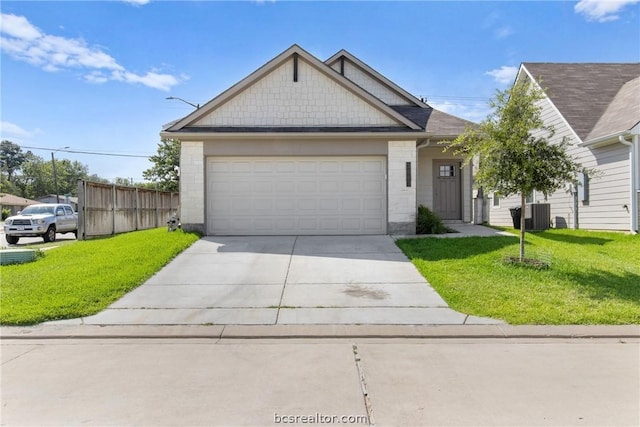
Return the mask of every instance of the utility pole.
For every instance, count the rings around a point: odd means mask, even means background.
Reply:
[[[56,167],[54,155],[54,153],[60,150],[66,149],[70,148],[68,146],[67,147],[63,147],[55,150],[51,152],[52,165],[54,181],[54,184],[56,196],[56,203],[60,203],[59,198],[59,194],[57,178]]]

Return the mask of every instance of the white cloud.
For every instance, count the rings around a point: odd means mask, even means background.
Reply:
[[[488,30],[492,32],[494,37],[498,39],[503,39],[513,35],[515,31],[513,27],[507,23],[504,23],[505,20],[500,12],[495,11],[487,15],[484,20],[482,24],[482,28]]]
[[[513,34],[514,32],[513,28],[508,25],[506,25],[501,27],[494,30],[494,35],[498,38],[500,39],[505,38]]]
[[[500,68],[491,70],[484,73],[493,77],[498,83],[503,84],[509,84],[514,81],[518,71],[518,67],[510,66],[501,66]]]
[[[153,72],[148,72],[144,75],[139,75],[126,71],[122,71],[116,70],[111,73],[111,77],[113,80],[122,81],[130,83],[140,83],[146,86],[158,89],[165,91],[169,91],[174,86],[179,83],[179,80],[174,76],[166,74],[160,74]]]
[[[151,1],[149,0],[122,0],[123,2],[138,6],[145,5],[149,3]]]
[[[181,79],[169,74],[163,74],[153,70],[143,74],[137,74],[128,70],[118,63],[116,59],[98,47],[88,45],[83,39],[68,38],[46,34],[31,24],[25,17],[8,14],[0,14],[0,47],[2,51],[13,58],[39,67],[48,72],[54,72],[69,69],[79,69],[85,72],[84,79],[92,83],[104,83],[108,81],[119,81],[134,84],[140,84],[153,88],[165,91],[169,91],[172,87],[180,83]]]
[[[11,138],[29,138],[42,132],[39,128],[32,131],[25,130],[25,129],[13,123],[5,121],[0,121],[0,134],[2,137],[2,139]]]
[[[580,0],[574,7],[574,11],[585,16],[588,21],[607,22],[619,19],[618,12],[628,5],[637,4],[640,0]]]

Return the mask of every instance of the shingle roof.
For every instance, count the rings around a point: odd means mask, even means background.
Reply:
[[[628,130],[635,126],[640,120],[640,76],[623,85],[601,117],[587,137],[587,140],[595,139],[622,131]]]
[[[0,196],[0,205],[9,206],[26,206],[40,203],[40,202],[14,195],[5,193],[1,193]]]
[[[476,125],[475,123],[468,121],[430,107],[426,108],[415,106],[390,106],[395,110],[404,116],[416,123],[428,133],[439,136],[456,136],[464,132],[467,127]]]
[[[523,66],[545,91],[547,95],[579,137],[584,141],[615,132],[630,129],[634,123],[625,128],[612,130],[613,123],[599,123],[616,98],[615,112],[640,105],[640,92],[634,91],[631,86],[618,96],[624,86],[629,82],[640,76],[640,63],[522,63]],[[616,126],[627,126],[628,119],[620,121],[616,120]],[[612,111],[607,118],[612,119],[616,114]],[[635,112],[636,124],[640,117]]]
[[[359,66],[393,90],[414,103],[414,105],[395,106],[389,105],[367,90],[348,78],[335,72],[327,63],[322,62],[298,46],[293,45],[252,74],[184,118],[171,122],[164,126],[161,135],[170,138],[172,133],[234,133],[307,132],[313,133],[324,132],[330,133],[345,132],[366,132],[377,133],[414,132],[443,137],[454,137],[463,132],[467,126],[473,123],[434,109],[411,95],[346,51],[341,51],[333,56],[346,55]],[[293,54],[300,55],[318,69],[334,80],[398,122],[398,126],[276,126],[205,126],[195,125],[198,119],[212,111],[236,93],[251,85],[253,81],[288,59]]]

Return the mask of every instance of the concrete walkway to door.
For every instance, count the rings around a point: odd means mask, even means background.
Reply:
[[[469,316],[450,309],[388,236],[307,236],[215,237],[209,236],[198,241],[145,283],[116,302],[103,312],[83,319],[83,323],[95,325],[160,325],[233,324],[394,324],[427,325],[496,324],[500,321]]]

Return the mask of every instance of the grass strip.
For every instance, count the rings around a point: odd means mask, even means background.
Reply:
[[[197,234],[180,231],[168,233],[164,227],[150,230],[138,231],[95,240],[81,241],[46,251],[44,257],[30,263],[0,267],[0,323],[6,325],[26,325],[47,321],[74,318],[92,315],[102,310],[125,294],[144,282],[182,251],[199,239]]]
[[[518,239],[510,237],[475,237],[448,239],[435,238],[399,240],[398,245],[412,261],[421,273],[453,309],[469,314],[500,319],[512,324],[640,324],[640,236],[617,233],[595,232],[564,229],[526,234],[526,256],[540,257],[550,262],[550,269],[537,269],[503,262],[504,258],[518,254]]]

